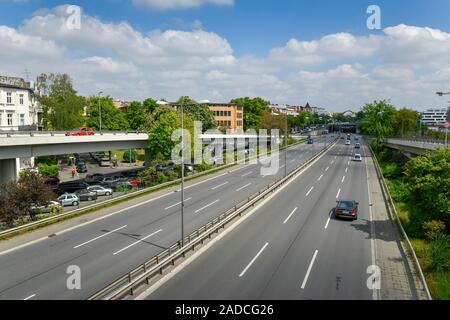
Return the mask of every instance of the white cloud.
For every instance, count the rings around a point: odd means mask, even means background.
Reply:
[[[203,5],[208,4],[223,6],[234,6],[234,0],[133,0],[133,3],[137,6],[146,6],[158,10],[171,10],[184,9],[198,7]]]
[[[365,103],[377,99],[385,98],[400,106],[410,106],[418,109],[445,105],[445,100],[435,97],[434,91],[450,91],[450,34],[440,30],[402,25],[386,28],[383,35],[355,36],[349,33],[338,33],[311,40],[291,39],[284,46],[270,50],[266,57],[243,56],[237,58],[230,43],[219,34],[196,28],[190,31],[174,30],[152,30],[145,33],[137,30],[126,22],[106,22],[83,13],[80,30],[68,30],[66,24],[66,5],[51,9],[38,11],[17,28],[0,25],[0,59],[9,63],[2,63],[2,73],[21,76],[26,68],[35,75],[41,72],[67,72],[73,77],[76,87],[82,95],[91,95],[101,90],[116,98],[141,100],[148,97],[174,100],[183,95],[189,95],[199,100],[204,99],[224,101],[240,96],[260,96],[274,102],[303,104],[307,101],[334,110],[357,109]]]

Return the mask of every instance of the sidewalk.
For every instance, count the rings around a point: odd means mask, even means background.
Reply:
[[[382,300],[427,300],[427,296],[424,288],[417,273],[413,262],[401,239],[401,235],[395,222],[391,220],[388,214],[380,183],[378,179],[373,159],[370,157],[367,158],[370,192],[371,197],[375,232],[376,236],[376,265],[381,268],[381,290],[379,298]]]

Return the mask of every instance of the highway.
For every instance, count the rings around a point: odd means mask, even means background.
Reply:
[[[0,299],[85,299],[127,272],[160,252],[180,239],[180,193],[170,192],[154,199],[148,200],[114,214],[45,239],[11,251],[0,253]],[[276,176],[260,176],[260,164],[249,165],[190,186],[185,191],[186,204],[185,213],[185,233],[188,234],[211,220],[215,217],[262,189],[284,174],[283,166]],[[298,145],[288,150],[287,159],[288,172],[322,149],[329,137],[317,138],[315,145]],[[70,266],[79,266],[81,271],[81,290],[68,290],[66,283],[69,276],[66,269]],[[284,156],[280,155],[280,160],[283,165]]]
[[[254,211],[245,221],[225,232],[223,237],[186,266],[150,289],[139,298],[148,299],[200,299],[250,300],[260,299],[315,300],[319,299],[356,300],[371,300],[377,298],[377,292],[368,288],[367,283],[369,276],[366,272],[368,267],[375,264],[371,225],[371,216],[366,167],[366,157],[369,153],[365,145],[359,152],[363,155],[363,162],[351,162],[351,156],[355,153],[354,144],[345,147],[342,139],[320,159],[266,203]],[[338,220],[330,213],[338,198],[350,198],[359,202],[360,215],[358,221]]]

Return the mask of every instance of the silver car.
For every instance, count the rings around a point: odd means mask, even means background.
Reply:
[[[353,160],[358,162],[362,162],[362,158],[361,154],[356,154],[355,153],[354,158]]]
[[[57,199],[59,203],[61,203],[62,206],[78,206],[80,202],[79,197],[74,194],[66,194],[62,195]]]
[[[101,186],[95,185],[97,186],[91,186],[87,188],[88,191],[92,191],[97,193],[98,196],[109,196],[113,194],[113,190],[109,188],[106,188]]]

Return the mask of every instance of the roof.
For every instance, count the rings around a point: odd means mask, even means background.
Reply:
[[[9,88],[21,89],[26,90],[32,90],[29,82],[26,82],[23,78],[4,76],[0,76],[0,87]]]

